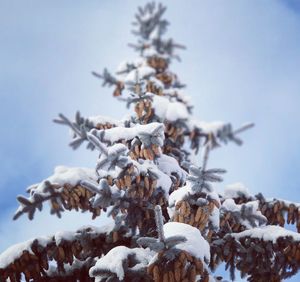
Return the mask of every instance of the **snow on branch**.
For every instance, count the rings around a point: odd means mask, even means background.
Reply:
[[[238,145],[242,145],[243,142],[238,135],[243,132],[253,127],[254,125],[253,123],[249,123],[244,125],[239,128],[234,130],[230,123],[216,122],[206,123],[208,122],[191,121],[189,127],[190,129],[191,147],[197,151],[198,151],[201,144],[200,139],[205,138],[204,144],[209,144],[211,149],[213,149],[220,146],[220,142],[226,144],[229,142],[233,142]]]
[[[224,191],[224,195],[220,198],[222,203],[228,199],[233,199],[236,205],[240,205],[249,203],[257,201],[258,205],[258,210],[267,220],[267,224],[283,226],[286,224],[295,224],[298,232],[300,232],[300,203],[297,203],[281,199],[271,198],[266,199],[261,193],[254,196],[250,194],[247,188],[241,183],[235,183],[227,186]],[[241,230],[242,225],[237,225],[229,219],[230,215],[222,217],[222,221],[226,218],[230,226],[236,230]],[[224,229],[228,228],[228,224],[223,221]]]
[[[153,255],[152,252],[146,249],[138,248],[129,248],[125,246],[117,246],[111,250],[104,256],[99,259],[94,266],[90,269],[89,274],[91,277],[95,277],[97,281],[133,281],[136,279],[140,278],[140,279],[144,278],[143,281],[151,281],[146,278],[146,268]]]
[[[137,124],[135,126],[128,128],[122,127],[118,127],[109,129],[102,131],[93,131],[98,135],[96,136],[101,136],[101,141],[105,142],[114,143],[118,141],[123,140],[128,141],[138,137],[139,139],[146,148],[152,145],[163,146],[164,136],[164,126],[162,123],[154,122],[147,124],[143,125]]]
[[[186,224],[175,222],[170,222],[165,224],[163,228],[165,236],[164,244],[165,246],[163,250],[156,249],[157,255],[152,260],[148,266],[147,272],[152,276],[154,281],[161,281],[167,275],[177,281],[184,281],[185,278],[189,281],[195,281],[197,274],[199,278],[208,277],[207,264],[210,258],[209,244],[201,235],[200,231],[196,228]],[[149,246],[154,246],[153,243],[148,242]],[[139,241],[145,243],[146,237],[144,240]]]
[[[279,225],[283,227],[286,224],[295,224],[298,232],[300,233],[300,203],[295,203],[290,201],[279,199],[274,198],[266,199],[260,194],[255,196],[259,202],[259,207],[262,213],[267,219],[269,224]]]
[[[126,65],[130,64],[131,68],[129,70],[124,68],[123,63],[120,67],[117,72],[120,83],[124,86],[121,90],[125,95],[129,93],[136,94],[132,96],[137,96],[146,98],[147,93],[151,93],[157,96],[163,96],[171,100],[177,101],[185,104],[191,107],[189,99],[190,98],[178,90],[185,86],[180,81],[177,75],[166,69],[168,63],[162,58],[152,57],[148,59],[143,59],[133,63],[127,62]],[[119,97],[119,101],[123,99]],[[132,98],[131,102],[134,101]],[[128,99],[127,102],[130,102]]]
[[[80,115],[80,112],[77,112],[74,121],[72,121],[66,117],[62,114],[59,114],[59,118],[55,119],[54,118],[54,122],[60,124],[68,126],[72,130],[73,134],[73,141],[69,144],[73,149],[77,149],[84,141],[88,141],[87,134],[90,130],[95,129],[108,129],[114,127],[118,125],[124,125],[124,122],[115,120],[111,118],[100,116],[85,118]],[[92,150],[94,149],[94,145],[89,141],[86,147]]]
[[[96,258],[94,258],[88,257],[88,258],[84,260],[80,260],[76,258],[74,258],[73,262],[71,265],[67,264],[64,264],[64,267],[65,271],[63,272],[59,271],[54,265],[50,264],[49,268],[46,272],[47,276],[42,279],[41,277],[40,280],[43,281],[54,282],[63,281],[75,281],[80,277],[85,277],[85,281],[88,282],[93,282],[92,278],[89,279],[89,269],[93,266],[94,266],[96,262]]]
[[[109,145],[114,144],[113,146],[107,148],[111,152],[108,154],[112,155],[114,148],[119,148],[120,151],[122,146],[127,149],[127,147],[123,144],[126,144],[129,148],[129,154],[132,159],[136,160],[139,158],[143,158],[153,160],[161,155],[161,148],[164,143],[164,125],[160,123],[153,123],[142,125],[137,124],[132,127],[117,127],[109,129],[103,130],[92,130],[91,133],[88,133],[88,138],[91,143],[95,146],[105,146],[100,144],[104,143]],[[104,149],[100,149],[100,151],[104,152]],[[115,144],[117,142],[122,144]]]
[[[169,198],[169,211],[171,218],[176,221],[189,224],[198,228],[205,233],[208,238],[212,235],[212,230],[219,230],[219,213],[220,203],[219,196],[214,191],[211,182],[219,182],[223,179],[218,175],[226,172],[221,169],[212,169],[204,170],[192,165],[188,176],[187,177],[187,182],[185,186],[181,187],[172,193]],[[208,227],[211,231],[206,234]]]
[[[97,195],[94,196],[91,201],[93,209],[94,208],[106,208],[114,204],[121,198],[121,194],[120,190],[115,187],[116,186],[112,187],[108,184],[106,179],[101,179],[98,185],[97,186],[93,183],[85,180],[81,181],[81,185],[93,193]]]
[[[100,155],[96,167],[96,171],[98,176],[102,175],[101,171],[110,171],[113,175],[115,171],[121,172],[120,171],[132,163],[131,159],[128,156],[128,150],[126,146],[122,144],[115,144],[109,147],[102,143],[98,137],[91,133],[88,133],[88,138],[90,142],[92,142],[95,147],[100,151]]]
[[[61,276],[72,276],[73,270],[85,267],[95,263],[94,258],[101,256],[106,253],[115,246],[121,242],[125,245],[130,243],[130,238],[126,238],[119,234],[119,241],[113,240],[112,226],[95,227],[87,226],[79,229],[75,232],[65,232],[61,231],[52,236],[40,237],[12,246],[0,255],[0,280],[5,281],[9,278],[13,281],[19,281],[22,273],[25,277],[26,281],[42,281],[48,277],[53,277],[58,274]],[[57,266],[54,270],[50,263],[51,259],[55,261]]]
[[[210,266],[214,269],[223,260],[226,264],[226,269],[230,268],[231,279],[235,279],[234,275],[235,269],[240,270],[242,278],[248,276],[248,281],[280,281],[288,278],[294,275],[298,270],[300,266],[300,234],[290,231],[278,226],[271,226],[258,227],[238,233],[227,234],[221,239],[216,239],[211,242],[211,259]]]
[[[153,95],[152,93],[153,102],[152,107],[153,105],[154,112],[157,117],[163,122],[166,120],[170,122],[175,122],[179,120],[186,120],[190,117],[189,113],[188,108],[185,104],[181,102],[175,101],[173,99],[169,99],[165,97],[161,96]]]
[[[221,215],[220,224],[222,226],[224,226],[224,228],[229,227],[228,231],[232,231],[237,232],[244,228],[249,229],[263,225],[267,223],[266,217],[262,215],[258,208],[258,201],[251,201],[244,204],[239,205],[235,204],[234,199],[226,199],[222,204],[220,211],[220,217]]]
[[[139,232],[143,233],[145,228],[152,222],[149,219],[149,211],[155,203],[164,203],[168,199],[170,191],[175,190],[177,187],[185,182],[186,172],[181,168],[176,160],[166,155],[162,155],[156,159],[155,164],[153,161],[140,159],[136,161],[128,158],[121,151],[121,156],[128,160],[125,166],[119,166],[117,161],[114,167],[111,162],[118,158],[118,153],[113,154],[113,150],[114,146],[125,148],[122,144],[115,144],[108,148],[93,135],[97,139],[93,141],[96,147],[103,151],[98,162],[98,176],[100,180],[99,184],[87,180],[81,181],[80,185],[89,191],[92,195],[90,201],[91,208],[98,209],[104,209],[111,207],[109,214],[114,218],[122,213],[124,223],[135,233],[138,226]],[[136,207],[137,204],[142,205],[140,209]]]
[[[166,251],[173,252],[170,249],[175,247],[176,245],[181,243],[186,242],[187,239],[183,236],[172,236],[168,238],[165,237],[164,230],[163,217],[161,207],[157,205],[154,210],[155,210],[155,219],[158,238],[146,237],[140,237],[137,241],[138,244],[143,247],[148,247],[153,251],[157,252]],[[170,253],[169,255],[175,257],[175,253],[173,254]],[[175,250],[176,253],[176,251],[174,248],[173,251]]]
[[[155,215],[158,237],[157,239],[152,237],[140,237],[137,241],[138,244],[144,247],[148,247],[152,251],[157,253],[149,263],[147,271],[148,274],[153,277],[154,281],[161,281],[165,275],[171,276],[174,281],[182,281],[188,277],[190,281],[195,281],[196,275],[203,276],[208,276],[206,262],[208,262],[210,258],[210,252],[208,243],[201,235],[198,229],[186,224],[175,222],[169,222],[163,225],[163,216],[160,206],[155,206]],[[166,272],[166,267],[170,271]]]
[[[251,199],[250,194],[247,188],[243,183],[238,182],[226,186],[224,190],[224,199]]]
[[[41,182],[41,183],[30,186],[27,190],[29,197],[19,196],[17,198],[20,204],[13,218],[16,219],[24,213],[28,214],[29,219],[33,219],[36,209],[41,210],[44,202],[49,201],[51,209],[51,214],[55,214],[59,217],[61,216],[61,212],[65,210],[78,209],[85,211],[88,210],[92,212],[94,217],[100,215],[100,210],[92,207],[90,203],[90,199],[93,195],[92,193],[80,185],[80,181],[85,180],[95,183],[97,181],[97,177],[93,169],[85,168],[72,168],[63,166],[59,166],[54,169],[54,174]]]
[[[223,169],[211,169],[203,170],[201,167],[199,168],[193,165],[192,164],[189,168],[189,174],[187,178],[187,179],[191,184],[191,188],[195,193],[208,192],[212,192],[213,188],[212,187],[211,182],[221,182],[224,180],[218,175],[223,174],[227,171]]]
[[[239,233],[233,233],[232,236],[237,239],[240,240],[243,238],[248,237],[253,238],[260,239],[264,241],[270,241],[274,243],[276,243],[277,242],[279,238],[291,238],[295,241],[300,242],[300,234],[297,233],[278,226],[270,225],[269,226],[265,226],[253,228]]]

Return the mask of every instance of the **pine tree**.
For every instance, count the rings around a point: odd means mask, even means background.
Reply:
[[[279,199],[265,199],[262,194],[250,195],[246,188],[239,184],[228,186],[222,195],[215,192],[214,183],[221,182],[225,169],[209,168],[209,155],[214,149],[230,142],[241,145],[240,134],[254,125],[248,123],[235,130],[230,123],[208,123],[195,120],[192,116],[193,105],[183,91],[184,85],[169,68],[173,60],[180,60],[177,52],[185,47],[164,36],[169,23],[163,17],[166,8],[160,4],[149,3],[139,8],[135,16],[134,33],[138,39],[135,44],[130,44],[138,54],[138,59],[121,63],[116,73],[112,74],[106,69],[101,73],[93,72],[94,76],[102,80],[104,86],[113,87],[113,95],[135,111],[120,121],[100,116],[83,118],[78,111],[73,121],[62,114],[54,121],[71,129],[74,134],[70,145],[74,150],[85,143],[87,148],[98,153],[96,169],[83,168],[57,167],[52,175],[40,183],[27,188],[28,197],[17,196],[20,205],[15,214],[14,219],[26,214],[32,220],[37,209],[41,210],[46,202],[50,203],[51,213],[60,217],[65,210],[90,212],[95,219],[104,211],[112,220],[109,226],[83,227],[73,232],[59,232],[52,236],[37,238],[11,247],[0,255],[0,281],[59,281],[226,281],[214,274],[220,264],[225,263],[233,281],[237,271],[249,281],[280,281],[294,275],[300,266],[300,234],[284,229],[286,223],[295,225],[300,233],[300,205]]]

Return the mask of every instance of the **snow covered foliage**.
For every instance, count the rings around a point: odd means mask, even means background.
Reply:
[[[284,229],[285,223],[294,224],[300,233],[300,204],[278,199],[266,199],[262,194],[252,195],[242,183],[235,183],[225,188],[224,193],[217,194],[215,187],[221,184],[225,169],[209,167],[209,156],[217,148],[230,142],[242,145],[240,134],[254,125],[246,124],[236,129],[229,123],[200,121],[193,118],[193,103],[183,90],[184,85],[170,68],[172,61],[179,58],[177,52],[185,47],[165,37],[169,22],[163,18],[166,8],[161,4],[150,3],[140,8],[135,16],[134,33],[138,38],[137,42],[131,45],[138,54],[136,59],[122,62],[115,73],[108,70],[93,73],[105,86],[114,87],[113,95],[132,110],[124,119],[116,119],[102,116],[84,117],[77,111],[74,121],[61,114],[53,121],[70,128],[72,135],[70,146],[75,150],[85,142],[88,148],[95,151],[96,168],[71,168],[60,166],[56,168],[53,175],[27,189],[28,197],[17,196],[20,205],[15,214],[14,220],[26,213],[31,220],[37,210],[42,210],[44,203],[50,203],[51,213],[61,217],[63,211],[72,210],[91,213],[93,218],[98,217],[102,211],[112,219],[112,226],[84,227],[76,231],[60,232],[52,236],[40,237],[11,247],[0,255],[0,281],[106,281],[147,281],[164,282],[197,281],[201,282],[226,281],[215,273],[220,264],[225,263],[233,281],[237,271],[249,281],[280,281],[295,274],[300,266],[300,234]]]
[[[31,195],[27,198],[20,195],[16,198],[20,202],[20,206],[17,210],[13,218],[16,219],[23,214],[27,212],[29,219],[33,219],[36,209],[42,210],[42,205],[44,201],[49,201],[51,208],[50,210],[52,214],[56,214],[59,218],[61,216],[61,212],[66,209],[69,210],[73,208],[77,209],[79,208],[83,210],[89,209],[89,200],[92,195],[88,192],[84,190],[82,186],[80,186],[80,181],[87,180],[95,182],[98,180],[94,170],[89,168],[71,168],[63,166],[59,166],[55,168],[54,174],[37,184],[29,186],[26,191]],[[94,214],[98,211],[90,209]]]
[[[144,271],[149,263],[153,255],[151,251],[140,248],[130,248],[123,246],[117,246],[109,251],[106,255],[100,258],[95,265],[91,268],[89,273],[91,277],[96,277],[95,281],[108,281],[108,279],[112,280],[122,281],[126,279],[129,281],[130,277],[139,277],[141,280],[145,274]]]

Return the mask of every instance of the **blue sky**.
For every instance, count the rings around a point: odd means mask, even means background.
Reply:
[[[52,173],[54,165],[94,166],[96,155],[83,149],[74,152],[67,146],[69,139],[67,130],[52,123],[52,119],[60,112],[72,117],[78,108],[86,116],[100,114],[121,117],[125,112],[124,106],[112,98],[110,89],[101,88],[101,83],[90,74],[92,70],[101,70],[105,67],[114,70],[121,60],[134,58],[135,54],[126,45],[134,40],[129,30],[135,9],[142,1],[107,1],[42,1],[1,1],[0,2],[0,100],[1,136],[0,191],[3,195],[0,199],[0,252],[11,244],[38,234],[52,233],[59,229],[72,229],[91,222],[88,215],[69,214],[59,221],[45,213],[37,215],[35,222],[30,222],[25,218],[15,222],[10,221],[17,205],[15,198],[17,194],[23,194],[28,185],[38,182]],[[300,137],[300,32],[300,6],[297,0],[201,1],[194,0],[186,1],[163,1],[168,7],[166,15],[171,23],[168,34],[187,46],[187,50],[181,53],[182,63],[173,63],[173,69],[188,86],[185,92],[193,98],[195,106],[194,115],[205,121],[223,120],[232,122],[236,126],[249,121],[254,121],[257,127],[244,134],[245,145],[241,148],[231,145],[215,151],[210,160],[210,165],[228,169],[223,186],[236,181],[243,182],[253,194],[261,191],[268,196],[291,199],[300,203],[300,155],[299,151]]]

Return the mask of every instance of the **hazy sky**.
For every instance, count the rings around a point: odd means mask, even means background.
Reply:
[[[63,220],[57,220],[45,212],[36,216],[36,220],[30,223],[25,217],[15,223],[10,220],[17,205],[15,198],[17,194],[24,194],[26,186],[40,181],[51,174],[55,165],[94,166],[97,155],[83,149],[73,152],[67,145],[70,140],[67,129],[53,124],[52,120],[60,111],[72,117],[78,108],[86,116],[99,114],[120,117],[125,113],[125,106],[111,97],[111,89],[102,88],[101,83],[89,73],[93,70],[101,71],[105,67],[113,71],[122,60],[134,58],[135,54],[126,44],[135,40],[129,30],[137,5],[144,1],[99,0],[95,1],[0,1],[0,108],[1,127],[0,200],[0,252],[11,244],[37,235],[51,233],[59,229],[73,229],[87,222],[88,215],[66,214]],[[169,7],[165,15],[171,22],[169,33],[177,41],[186,45],[188,50],[181,52],[182,62],[172,66],[183,82],[187,83],[186,93],[192,97],[195,106],[194,113],[199,119],[208,121],[221,120],[232,122],[236,127],[245,122],[254,121],[257,127],[244,134],[245,145],[240,148],[232,144],[215,151],[209,165],[228,169],[225,180],[219,189],[232,182],[243,182],[253,194],[262,191],[265,195],[289,199],[300,202],[300,155],[299,151],[300,137],[300,1],[253,0],[243,1],[186,1],[162,1]]]

